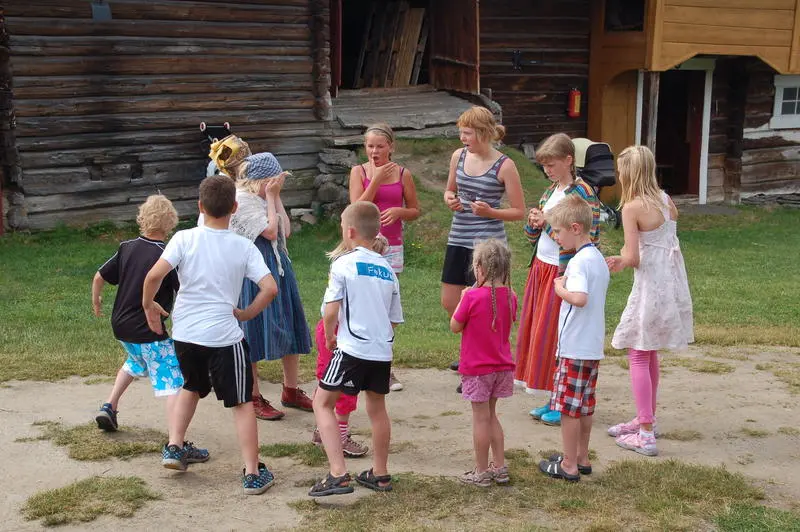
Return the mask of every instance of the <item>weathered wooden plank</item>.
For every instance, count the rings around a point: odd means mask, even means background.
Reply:
[[[734,28],[719,26],[709,26],[701,24],[663,22],[663,38],[664,42],[722,45],[728,45],[774,47],[787,47],[791,46],[792,31],[775,29],[768,32],[758,28]]]
[[[310,109],[299,110],[239,111],[228,112],[223,110],[204,112],[166,112],[145,114],[80,116],[76,117],[31,117],[18,121],[16,131],[17,137],[34,136],[51,136],[87,133],[144,131],[149,130],[185,128],[196,129],[201,121],[220,124],[226,121],[240,125],[259,125],[264,128],[291,122],[304,123],[314,121],[314,116]]]
[[[18,118],[31,117],[91,115],[102,114],[150,113],[164,111],[214,111],[224,108],[231,111],[243,110],[298,109],[311,109],[314,104],[313,96],[308,92],[293,92],[259,93],[224,93],[212,98],[212,95],[184,95],[172,97],[148,96],[138,98],[124,97],[97,97],[67,98],[56,100],[32,100],[18,99],[15,103],[15,110]]]
[[[185,39],[163,38],[145,38],[102,36],[71,37],[11,35],[10,46],[14,56],[64,56],[109,55],[229,55],[235,46],[237,55],[276,56],[288,56],[293,55],[310,56],[310,44],[303,41],[249,41],[225,39]]]
[[[204,2],[198,2],[186,0],[161,0],[157,2],[150,2],[139,0],[114,0],[111,9],[113,20],[151,20],[229,22],[305,23],[310,15],[306,6],[288,6],[263,4],[259,5],[229,5],[222,9]],[[34,2],[9,2],[5,10],[7,17],[35,17],[92,19],[91,5],[87,2],[77,2],[73,0],[38,0]]]
[[[290,56],[248,56],[223,55],[219,56],[194,56],[177,59],[171,56],[143,56],[43,57],[28,57],[22,62],[12,57],[12,71],[14,76],[70,76],[78,72],[93,74],[131,75],[136,74],[221,74],[239,71],[253,73],[265,72],[288,73],[311,73],[312,62],[310,57]]]
[[[482,34],[522,34],[530,32],[532,28],[537,28],[536,34],[562,35],[577,34],[584,34],[590,31],[590,19],[586,16],[567,16],[555,17],[533,16],[507,17],[482,17],[480,30]]]
[[[61,224],[77,227],[85,226],[90,224],[108,220],[119,223],[135,220],[138,208],[136,203],[108,207],[93,207],[86,209],[81,209],[35,214],[27,217],[27,228],[34,230],[49,229]],[[197,200],[177,200],[172,202],[181,217],[196,217],[198,213]]]
[[[667,5],[664,9],[664,22],[674,23],[728,27],[735,32],[742,28],[752,28],[786,30],[792,30],[794,21],[792,15],[794,11],[764,9],[760,7],[756,9],[737,9],[720,5],[712,7],[672,6]]]
[[[800,161],[800,145],[789,145],[771,148],[757,149],[748,149],[743,152],[741,161],[743,166],[750,165],[768,163],[775,163],[798,164]]]
[[[481,24],[485,19],[494,18],[507,18],[536,16],[541,17],[561,17],[568,16],[589,18],[590,11],[590,0],[561,0],[557,2],[543,1],[533,1],[521,2],[517,0],[493,0],[481,2]],[[540,28],[533,27],[529,30],[539,30]]]
[[[308,74],[272,73],[246,74],[233,72],[226,74],[183,75],[112,76],[108,75],[62,76],[46,84],[42,83],[41,77],[15,76],[14,81],[15,98],[22,99],[50,98],[91,96],[141,96],[175,94],[222,94],[240,92],[287,91],[306,90],[311,91],[312,81]]]
[[[48,137],[42,136],[19,137],[17,144],[20,150],[27,151],[67,150],[82,148],[110,148],[116,146],[147,146],[166,143],[194,143],[199,145],[205,137],[196,127],[192,128],[128,132],[91,133],[78,135],[68,135]],[[262,139],[273,145],[281,145],[281,152],[290,153],[294,143],[301,144],[321,138],[324,132],[324,123],[315,123],[283,124],[267,127],[259,125],[243,126],[232,124],[234,132],[247,140]],[[203,146],[204,151],[208,149],[207,142]]]
[[[724,4],[726,8],[737,9],[793,10],[795,6],[795,0],[725,0]],[[720,0],[669,0],[665,3],[669,6],[704,7],[716,7],[720,6]]]
[[[126,21],[114,20],[98,24],[91,20],[72,20],[53,18],[15,17],[6,19],[6,25],[11,35],[70,36],[105,35],[109,36],[154,37],[211,38],[255,40],[268,36],[269,39],[303,41],[308,42],[310,38],[310,31],[307,24],[289,24],[275,23],[266,24],[187,21],[177,24],[172,21]]]

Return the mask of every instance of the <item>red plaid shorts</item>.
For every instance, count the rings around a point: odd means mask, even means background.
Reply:
[[[551,399],[550,408],[570,417],[578,418],[593,415],[596,401],[595,392],[600,360],[589,360],[571,359],[560,357],[558,361],[558,365],[554,374],[554,393]]]

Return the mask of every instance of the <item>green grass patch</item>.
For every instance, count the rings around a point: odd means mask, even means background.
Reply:
[[[770,532],[800,532],[800,514],[779,509],[749,504],[734,504],[719,516],[717,517],[716,522],[721,532],[740,532],[747,531]]]
[[[167,434],[157,430],[131,426],[121,427],[117,432],[105,432],[98,429],[95,423],[66,427],[60,423],[51,421],[33,423],[42,430],[42,435],[35,439],[42,440],[51,440],[55,445],[67,447],[69,458],[81,461],[94,461],[105,460],[113,457],[125,460],[143,454],[160,453],[168,438]]]
[[[83,230],[61,229],[33,234],[13,233],[0,239],[0,326],[0,382],[16,379],[53,381],[75,375],[87,377],[114,375],[126,356],[114,338],[109,321],[115,290],[107,286],[104,295],[104,318],[95,318],[91,311],[89,288],[94,271],[116,251],[119,242],[136,235],[135,228],[103,224]],[[797,210],[741,207],[735,216],[681,216],[679,230],[694,302],[695,333],[698,343],[720,345],[764,344],[800,347],[800,284],[793,282],[795,265],[800,261],[800,232],[796,231]],[[444,180],[449,157],[458,142],[446,140],[404,141],[398,141],[397,160],[413,169],[417,177],[422,217],[406,227],[406,272],[400,275],[406,323],[398,328],[395,349],[395,365],[415,368],[446,367],[458,351],[459,337],[449,332],[446,315],[439,303],[440,273],[452,215],[443,203],[440,187]],[[329,265],[322,251],[334,248],[340,238],[336,223],[324,222],[290,237],[288,244],[310,327],[315,325]],[[522,296],[531,252],[519,222],[506,224],[510,245],[514,253],[513,286]],[[514,148],[503,148],[520,170],[527,205],[535,204],[547,184],[540,171]],[[613,332],[631,289],[632,271],[612,276],[607,299],[607,331]],[[604,253],[618,253],[623,241],[623,232],[604,228],[600,243]],[[281,362],[260,363],[261,378],[271,382],[281,381]],[[301,356],[301,381],[313,380],[314,356]],[[800,390],[797,372],[783,370],[779,375],[794,391]],[[692,370],[724,373],[730,370],[712,360]],[[758,245],[767,233],[782,246]],[[193,217],[181,225],[192,226]]]
[[[130,517],[148,501],[160,499],[160,495],[150,490],[143,479],[136,477],[104,477],[94,476],[63,487],[38,493],[30,497],[21,510],[26,519],[31,520],[41,519],[45,526],[51,526],[92,521],[102,515],[109,515],[123,518]]]
[[[512,482],[508,487],[483,489],[466,486],[451,478],[404,474],[394,476],[394,491],[390,494],[365,497],[344,508],[324,508],[301,501],[291,505],[304,516],[304,525],[333,530],[364,530],[455,529],[469,521],[471,529],[531,530],[539,527],[551,529],[556,522],[561,530],[596,530],[709,529],[720,517],[720,510],[741,505],[757,506],[764,496],[761,490],[750,485],[744,477],[720,467],[697,466],[674,461],[653,461],[635,460],[613,463],[603,475],[598,474],[592,481],[573,484],[550,479],[538,471],[538,461],[521,449],[507,450]]]
[[[759,438],[763,438],[772,434],[770,432],[762,429],[755,429],[747,427],[742,427],[741,430],[742,433],[750,437]]]
[[[260,453],[265,456],[276,458],[283,457],[288,457],[303,465],[311,467],[318,467],[327,464],[327,458],[324,451],[321,446],[317,446],[311,443],[278,443],[276,444],[262,445],[260,448]]]
[[[777,432],[784,435],[791,436],[800,436],[800,429],[793,427],[786,426],[782,426],[781,428],[780,426]]]
[[[443,412],[439,414],[441,417],[456,416],[463,414],[462,413],[462,412],[454,410],[449,410]]]
[[[694,358],[670,356],[664,358],[663,365],[667,366],[682,367],[690,371],[699,373],[720,374],[732,373],[736,368],[732,365],[721,362]]]
[[[789,367],[784,367],[773,371],[774,375],[781,381],[787,385],[791,393],[795,394],[800,393],[800,364],[793,364]]]
[[[663,439],[679,441],[695,441],[703,439],[703,435],[699,432],[694,430],[683,430],[679,429],[679,430],[670,431],[662,434],[659,437]]]

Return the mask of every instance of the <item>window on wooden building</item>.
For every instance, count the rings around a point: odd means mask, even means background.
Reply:
[[[800,128],[800,75],[776,75],[774,79],[775,91],[775,97],[773,111],[773,116],[770,122],[770,128],[775,129]]]
[[[605,32],[632,31],[644,31],[645,0],[606,0],[605,7]]]

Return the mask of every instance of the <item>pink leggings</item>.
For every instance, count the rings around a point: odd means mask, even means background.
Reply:
[[[332,358],[332,352],[326,348],[323,320],[320,320],[316,326],[315,336],[318,353],[316,373],[317,378],[321,379],[327,368]],[[340,416],[346,416],[357,409],[357,396],[352,396],[342,393],[336,403],[335,412]]]
[[[629,349],[628,353],[630,374],[633,392],[636,404],[638,421],[646,424],[653,423],[656,406],[656,402],[660,371],[657,351],[648,351]]]

